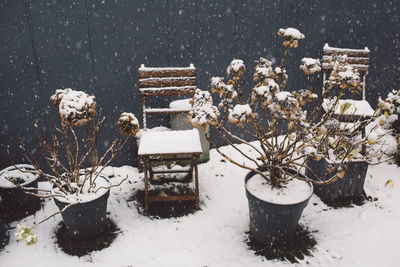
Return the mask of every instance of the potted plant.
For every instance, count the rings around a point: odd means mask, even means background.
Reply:
[[[23,217],[35,211],[40,206],[40,199],[31,195],[25,194],[21,187],[36,193],[39,175],[28,173],[23,173],[13,166],[10,166],[0,171],[0,198],[1,196],[0,206],[2,211],[2,215],[0,221],[4,219],[6,221],[12,220],[16,218]],[[34,169],[32,165],[22,164],[18,164],[17,167],[24,170],[32,170]]]
[[[399,119],[400,111],[400,90],[392,90],[387,96],[386,100],[382,100],[380,96],[378,100],[378,105],[383,108],[384,112],[383,113],[387,118],[389,116],[387,126],[392,129],[394,135],[396,140],[397,144],[395,155],[395,159],[398,166],[400,166],[400,117]]]
[[[111,187],[120,185],[127,177],[118,184],[112,186],[109,181],[102,173],[103,169],[110,164],[126,143],[128,139],[138,133],[139,127],[136,117],[130,113],[122,113],[118,121],[119,133],[102,156],[98,155],[97,139],[101,126],[105,119],[101,114],[101,109],[97,113],[95,98],[81,91],[76,91],[69,88],[61,90],[56,90],[55,94],[50,97],[51,101],[58,110],[60,124],[53,123],[54,131],[48,138],[36,123],[34,127],[38,130],[38,138],[40,149],[44,164],[39,163],[20,137],[20,147],[27,161],[32,165],[34,169],[24,170],[15,165],[15,168],[24,173],[29,173],[43,177],[54,187],[50,190],[41,189],[37,193],[25,192],[40,197],[52,197],[60,211],[52,215],[61,214],[68,233],[74,238],[84,240],[93,238],[103,231],[107,222],[106,217],[107,201]],[[23,240],[28,244],[36,243],[37,238],[31,231],[34,227],[50,218],[51,216],[31,227],[22,224],[18,226],[16,235],[19,240]],[[47,167],[51,172],[46,171]]]
[[[217,147],[211,139],[207,139],[218,153],[235,165],[250,171],[245,180],[246,195],[249,201],[250,227],[251,234],[259,241],[267,245],[274,246],[286,243],[291,240],[295,233],[295,229],[302,212],[313,192],[312,184],[321,185],[329,184],[341,179],[346,171],[345,161],[357,157],[362,157],[358,150],[361,145],[368,142],[367,138],[361,138],[362,127],[375,120],[375,116],[360,123],[358,127],[343,129],[333,115],[334,104],[324,112],[323,105],[325,98],[337,103],[342,93],[336,94],[334,88],[339,87],[340,92],[349,91],[356,93],[361,89],[359,76],[356,71],[336,60],[331,63],[341,65],[340,71],[332,74],[320,98],[312,91],[313,74],[321,71],[320,60],[310,58],[303,58],[300,68],[308,76],[310,83],[309,89],[294,90],[287,89],[288,76],[285,66],[285,61],[290,48],[296,48],[300,40],[306,38],[299,30],[292,28],[278,30],[278,35],[284,38],[284,52],[278,66],[274,68],[272,62],[264,58],[259,59],[253,76],[254,86],[246,92],[242,78],[246,69],[242,60],[234,59],[227,69],[228,82],[219,76],[211,78],[210,90],[221,98],[218,107],[214,106],[210,92],[201,90],[197,89],[192,100],[192,108],[189,114],[189,120],[194,127],[200,127],[206,131],[212,126],[223,141],[237,151],[247,161],[227,155]],[[333,165],[329,177],[318,177],[307,164],[308,159],[320,160],[327,155],[334,155],[338,164]],[[307,168],[314,177],[308,177],[302,174]],[[243,137],[234,132],[241,132]],[[248,142],[253,139],[257,142]]]

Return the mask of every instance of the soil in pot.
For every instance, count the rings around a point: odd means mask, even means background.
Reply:
[[[0,194],[1,198],[0,205],[0,222],[6,223],[23,218],[34,213],[41,208],[40,199],[34,196],[25,193],[8,179],[18,183],[23,187],[28,187],[37,188],[39,176],[34,174],[21,172],[13,166],[11,166],[0,171]],[[35,169],[30,165],[20,164],[16,167],[26,170],[31,170]]]
[[[97,193],[70,195],[63,197],[53,197],[54,201],[60,210],[72,203],[79,201],[78,204],[71,206],[61,213],[66,229],[67,233],[73,238],[81,240],[87,240],[95,238],[105,230],[107,223],[107,202],[110,192],[109,188],[101,188]],[[97,187],[109,187],[109,180],[102,175],[100,175],[96,182]]]
[[[286,244],[292,240],[295,235],[297,225],[300,219],[302,213],[312,195],[312,184],[296,179],[293,180],[284,188],[279,189],[275,188],[273,189],[263,177],[254,172],[250,172],[245,179],[246,195],[248,199],[250,220],[250,232],[255,239],[262,244],[271,247],[277,247]]]
[[[363,189],[366,175],[368,168],[368,163],[364,161],[354,161],[346,163],[347,168],[343,178],[331,184],[322,186],[316,185],[314,187],[314,193],[325,203],[334,207],[346,206],[350,203],[361,204],[365,199],[363,195]],[[324,157],[319,161],[311,160],[306,163],[319,177],[324,177],[329,166],[329,162]],[[310,172],[306,169],[306,175],[311,178],[313,177]],[[330,173],[325,177],[331,177]]]

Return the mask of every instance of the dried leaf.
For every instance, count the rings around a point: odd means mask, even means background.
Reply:
[[[344,177],[345,173],[345,172],[346,171],[342,170],[338,172],[337,171],[336,176],[341,179]]]
[[[393,188],[394,186],[394,181],[393,183],[392,179],[390,179],[386,181],[385,186],[386,187],[388,187]]]
[[[352,104],[348,102],[346,102],[340,105],[340,115],[342,115],[350,108]]]

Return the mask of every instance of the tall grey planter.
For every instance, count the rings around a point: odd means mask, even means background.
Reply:
[[[172,101],[169,106],[170,108],[177,109],[182,109],[182,113],[174,113],[170,114],[170,122],[171,130],[188,130],[193,128],[191,124],[188,121],[188,116],[187,112],[189,111],[191,107],[190,102],[189,104],[190,99],[182,99],[180,100]],[[199,132],[201,144],[203,153],[201,155],[199,159],[198,163],[207,162],[209,159],[209,150],[210,146],[206,138],[206,133],[198,127]]]
[[[362,197],[363,189],[366,175],[368,167],[368,163],[364,161],[352,161],[345,164],[348,164],[344,177],[333,183],[328,185],[314,185],[314,192],[324,203],[340,202],[344,201],[358,198]],[[310,160],[307,162],[308,168],[309,167],[314,171],[316,175],[323,178],[325,174],[329,165],[328,161],[323,157],[320,161]],[[310,171],[306,170],[306,176],[312,179],[313,176]],[[328,174],[327,177],[331,177],[331,174]]]

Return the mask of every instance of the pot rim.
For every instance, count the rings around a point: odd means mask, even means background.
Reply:
[[[100,198],[111,191],[109,187],[108,189],[104,190],[100,193],[94,194],[95,197],[84,200],[79,201],[79,203],[87,203]],[[62,197],[58,196],[54,196],[53,198],[58,201],[61,202],[69,204],[76,202],[77,201],[70,201],[65,198],[73,194],[69,194]],[[105,175],[101,173],[100,173],[98,178],[102,178],[103,179],[107,182],[107,186],[111,186],[111,182],[110,182],[108,177]],[[55,189],[52,189],[51,192],[53,194]],[[84,193],[80,195],[85,195],[88,193]]]
[[[276,203],[264,200],[259,198],[250,192],[247,187],[247,182],[256,174],[258,173],[251,171],[246,175],[245,180],[245,188],[248,193],[255,198],[256,198],[260,201],[261,201],[275,205],[286,206],[292,206],[297,205],[309,200],[314,193],[313,192],[314,187],[313,186],[312,182],[308,181],[303,181],[308,184],[310,188],[310,194],[303,200],[292,203],[287,204],[283,203]],[[305,177],[305,175],[300,173],[299,173],[300,175]],[[262,172],[262,167],[261,170]],[[298,178],[293,178],[296,179]]]
[[[18,170],[14,167],[17,166],[20,168],[23,168],[33,170],[35,170],[34,166],[29,164],[16,164],[15,166],[13,165],[9,166],[5,168],[0,171],[0,179],[6,179],[2,177],[3,175],[4,174],[10,171]],[[39,174],[31,174],[35,177],[33,179],[23,182],[25,183],[19,184],[23,187],[33,182],[39,178]],[[14,189],[18,187],[17,186],[13,184],[14,185],[0,185],[0,188]]]

